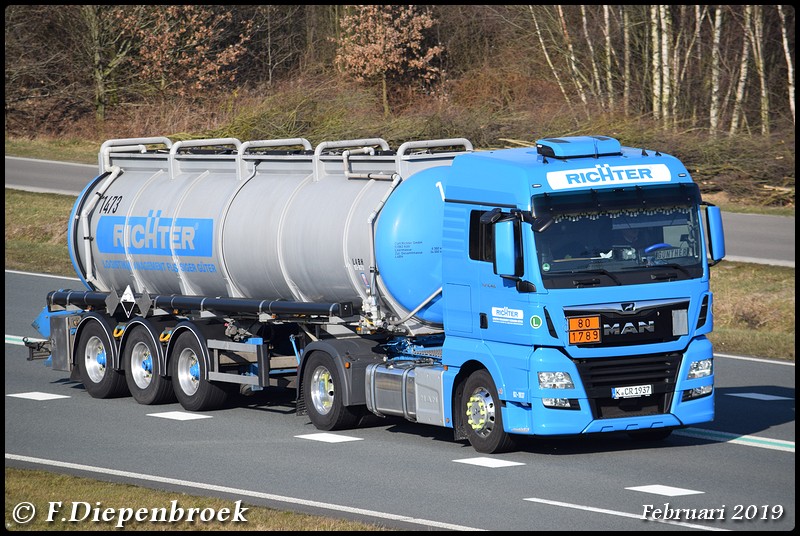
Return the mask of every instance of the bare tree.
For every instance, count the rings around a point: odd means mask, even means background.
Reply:
[[[77,36],[84,36],[80,43],[83,55],[89,60],[94,86],[94,100],[95,116],[98,123],[102,123],[105,118],[110,96],[115,90],[112,86],[116,72],[127,58],[131,47],[131,39],[123,31],[117,21],[123,16],[122,8],[115,6],[91,5],[81,5],[79,12],[85,31],[76,32]]]
[[[581,100],[584,105],[588,105],[588,99],[581,80],[583,76],[580,71],[568,25],[561,5],[559,3],[556,8],[567,49],[567,58],[569,67],[572,74],[572,80]]]
[[[528,5],[527,7],[534,25],[536,36],[542,48],[543,54],[555,80],[561,92],[564,96],[567,103],[571,105],[571,99],[564,86],[559,75],[559,71],[555,66],[548,51],[548,46],[546,45],[535,13],[534,6]]]
[[[593,90],[594,95],[599,97],[602,93],[600,75],[596,59],[596,55],[593,42],[589,32],[589,24],[585,5],[580,6],[582,26],[584,36],[588,50],[589,60],[592,70],[592,82],[590,86]]]

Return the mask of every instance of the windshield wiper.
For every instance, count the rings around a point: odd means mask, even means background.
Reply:
[[[668,263],[666,264],[662,264],[650,266],[649,268],[657,269],[666,268],[671,268],[676,269],[680,271],[690,278],[692,277],[692,274],[683,266],[679,264],[675,263]],[[653,274],[651,277],[655,279],[660,274]]]
[[[588,270],[581,270],[571,272],[574,274],[596,274],[605,275],[613,281],[619,286],[622,285],[621,281],[612,273],[610,271],[603,269],[590,269]],[[573,280],[573,284],[577,287],[578,286],[593,285],[600,282],[595,278],[586,280]]]

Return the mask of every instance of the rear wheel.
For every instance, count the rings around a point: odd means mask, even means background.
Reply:
[[[466,416],[464,429],[470,443],[476,451],[483,453],[495,453],[506,452],[514,447],[514,438],[504,430],[500,402],[495,385],[488,371],[482,369],[471,374],[465,384],[459,411],[465,412]]]
[[[123,353],[123,361],[126,372],[126,379],[128,387],[134,399],[139,403],[145,405],[161,404],[174,401],[175,397],[171,380],[155,373],[155,361],[159,354],[153,338],[145,328],[137,327],[130,335]]]
[[[318,430],[332,430],[352,428],[356,425],[360,417],[360,412],[343,404],[343,398],[344,386],[332,357],[328,354],[323,352],[315,352],[310,355],[304,371],[303,386],[303,394],[310,420]]]
[[[184,409],[191,411],[203,411],[216,409],[223,405],[227,397],[227,392],[219,386],[205,379],[207,372],[202,350],[199,342],[192,332],[186,331],[181,334],[175,342],[175,347],[170,360],[169,366],[175,395]]]
[[[124,374],[114,369],[111,361],[113,353],[111,340],[107,332],[98,320],[91,320],[80,333],[76,352],[76,362],[81,380],[87,392],[94,398],[113,398],[127,395],[128,391]]]

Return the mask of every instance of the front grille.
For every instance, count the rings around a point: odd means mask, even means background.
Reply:
[[[663,414],[670,408],[674,392],[677,374],[681,364],[682,354],[675,354],[587,359],[573,359],[587,393],[594,418],[601,419],[646,415]],[[652,395],[625,399],[613,399],[612,388],[640,385],[653,385]]]

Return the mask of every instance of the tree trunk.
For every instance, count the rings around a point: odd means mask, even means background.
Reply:
[[[764,30],[763,12],[761,5],[753,5],[753,24],[752,41],[754,57],[757,73],[759,77],[760,87],[760,101],[761,129],[762,135],[769,135],[770,131],[770,123],[769,114],[770,110],[766,71],[763,48]]]
[[[630,113],[631,74],[631,55],[630,22],[630,18],[628,10],[624,4],[620,8],[622,13],[624,56],[623,102],[624,111],[626,116]]]
[[[385,71],[381,76],[382,90],[382,100],[384,112],[384,118],[388,118],[390,115],[390,111],[388,99],[387,79]]]
[[[712,55],[711,80],[711,99],[709,113],[709,132],[712,137],[717,135],[719,127],[719,101],[720,79],[720,56],[721,52],[720,47],[722,29],[723,15],[722,6],[717,6],[715,13],[713,41],[711,55]]]
[[[548,52],[548,48],[545,44],[534,10],[532,5],[528,5],[529,12],[533,21],[536,34],[542,49],[546,61],[552,72],[557,84],[565,99],[568,105],[572,105],[571,100],[562,82],[557,69],[556,69]]]
[[[612,57],[613,49],[611,41],[610,14],[610,8],[607,4],[603,6],[604,20],[605,56],[605,67],[606,89],[609,109],[613,111],[615,104],[612,73]]]
[[[658,10],[658,6],[652,5],[650,8],[650,27],[652,43],[652,106],[653,116],[656,121],[661,121],[661,91],[662,70],[661,63],[660,30]]]
[[[751,35],[750,27],[751,23],[752,5],[745,6],[744,15],[741,59],[740,63],[739,78],[737,86],[729,131],[729,135],[733,136],[737,133],[739,125],[739,121],[748,75],[749,51],[750,49]]]
[[[582,27],[589,52],[589,56],[593,77],[592,83],[590,85],[596,97],[600,98],[602,94],[599,70],[597,64],[594,46],[588,30],[588,23],[585,5],[580,6],[581,11]]]
[[[563,34],[567,45],[568,55],[568,60],[572,74],[572,78],[580,98],[585,106],[588,102],[587,97],[581,81],[581,75],[577,66],[577,62],[572,42],[566,21],[564,15],[562,7],[558,5],[556,5],[557,10],[561,24]]]
[[[671,86],[672,82],[671,77],[670,61],[671,55],[670,51],[671,39],[672,39],[671,32],[672,27],[668,6],[659,5],[659,15],[661,26],[661,49],[662,85],[661,101],[662,115],[664,119],[663,123],[665,127],[670,126],[672,121],[671,110]]]
[[[795,88],[793,62],[791,56],[791,50],[789,46],[787,35],[786,20],[782,7],[782,5],[776,5],[781,22],[781,26],[782,42],[785,58],[787,65],[787,75],[788,81],[787,86],[789,102],[789,106],[792,117],[793,124],[795,124]]]

